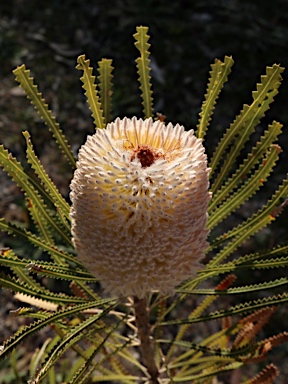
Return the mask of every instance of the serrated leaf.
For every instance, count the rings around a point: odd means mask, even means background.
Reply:
[[[118,328],[119,323],[115,325],[114,325],[108,333],[106,329],[106,335],[105,335],[97,346],[93,348],[92,352],[90,354],[89,358],[84,362],[80,368],[69,382],[77,384],[86,382],[86,380],[90,377],[93,372],[95,368],[93,362],[93,361],[95,357],[100,351],[103,346],[106,346],[106,343],[110,336],[112,336],[114,331]]]
[[[226,363],[232,362],[235,361],[234,357],[222,356],[205,356],[203,357],[197,358],[193,357],[187,361],[182,361],[181,363],[171,364],[169,366],[170,369],[178,369],[178,372],[176,373],[176,377],[181,377],[193,374],[199,372],[203,371],[203,364],[205,364],[205,368],[216,366],[216,364],[220,363],[222,365]],[[179,368],[185,369],[185,373],[179,373]]]
[[[95,357],[99,352],[100,346],[96,346],[98,347],[94,347],[94,349],[87,360],[85,360],[81,366],[73,376],[72,379],[70,374],[70,378],[69,383],[74,384],[81,384],[86,383],[92,374],[94,369],[92,363]]]
[[[84,331],[95,334],[103,330],[103,326],[97,329],[96,327],[91,328],[92,324],[101,319],[114,307],[114,304],[101,312],[95,315],[91,316],[87,319],[83,321],[78,325],[74,327],[69,328],[66,334],[63,338],[53,349],[45,361],[40,371],[36,376],[36,380],[41,382],[47,374],[49,370],[56,362],[62,354],[74,344],[85,337]]]
[[[217,348],[213,348],[192,342],[186,341],[181,340],[177,341],[165,339],[160,339],[162,340],[157,340],[158,343],[169,344],[173,343],[174,344],[189,350],[193,349],[194,351],[201,352],[205,353],[209,355],[227,357],[232,358],[236,358],[245,355],[256,347],[252,344],[247,344],[238,348],[230,349],[232,348],[222,348],[224,349]]]
[[[32,167],[35,171],[40,180],[41,180],[42,184],[48,193],[51,198],[51,200],[54,204],[58,211],[62,212],[60,218],[64,217],[67,219],[62,223],[67,227],[67,220],[69,220],[70,206],[63,197],[58,190],[55,185],[49,177],[43,167],[36,155],[34,151],[28,130],[22,133],[26,140],[27,148],[27,157],[28,163],[30,163]],[[70,226],[69,229],[70,231]]]
[[[42,209],[37,206],[37,203],[35,204],[32,199],[27,198],[26,201],[27,207],[31,217],[38,231],[39,236],[48,244],[52,245],[54,243],[51,230],[50,231],[49,223],[46,219],[46,217],[43,217],[42,213]],[[44,201],[42,200],[43,201],[43,205],[44,205]]]
[[[30,378],[33,378],[38,370],[39,365],[41,360],[43,359],[46,352],[47,347],[51,340],[51,338],[47,338],[49,339],[46,339],[40,350],[36,350],[31,360],[30,367],[29,372],[30,370]]]
[[[29,296],[25,294],[21,293],[16,293],[13,298],[19,301],[44,310],[46,311],[53,312],[57,311],[59,305],[48,301],[37,298],[33,296]],[[21,313],[23,312],[18,313],[17,311],[17,316],[21,315],[27,317],[27,312]]]
[[[216,240],[216,244],[212,244],[211,248],[220,241],[223,236],[227,240],[233,238],[227,246],[223,250],[218,253],[216,257],[211,260],[208,264],[209,267],[215,266],[222,262],[226,258],[246,240],[260,230],[264,228],[273,221],[274,221],[277,214],[278,207],[281,206],[280,199],[285,199],[288,193],[288,179],[285,179],[280,187],[272,197],[269,202],[265,205],[256,213],[241,224],[240,224],[235,228],[229,231]]]
[[[0,144],[0,164],[3,168],[24,192],[28,199],[28,208],[32,213],[32,217],[36,220],[35,225],[39,227],[40,232],[47,242],[51,244],[52,240],[50,236],[47,237],[44,232],[48,225],[54,231],[60,235],[62,239],[72,246],[71,240],[58,224],[55,219],[55,218],[44,202],[42,198],[38,192],[34,187],[30,181],[30,177],[26,174],[20,162],[15,158]],[[37,218],[39,218],[39,222],[37,222]]]
[[[99,98],[97,89],[95,81],[95,76],[93,76],[93,69],[90,65],[90,60],[85,58],[85,55],[80,55],[77,60],[78,66],[77,64],[76,69],[83,71],[83,75],[80,79],[83,83],[82,87],[85,91],[85,95],[86,95],[90,110],[91,110],[94,121],[95,128],[104,128],[105,124],[103,114],[101,107],[101,103]]]
[[[223,87],[225,83],[228,79],[228,75],[231,73],[231,68],[234,63],[233,58],[225,56],[224,62],[216,59],[214,64],[211,65],[210,77],[209,80],[206,94],[205,95],[205,99],[202,105],[201,111],[199,115],[199,121],[197,126],[197,130],[196,134],[198,138],[204,138],[207,130],[210,124],[212,114],[214,110],[216,102]]]
[[[12,267],[11,270],[13,271],[13,275],[16,275],[18,280],[19,281],[20,281],[28,286],[29,286],[36,290],[41,291],[44,293],[50,294],[50,291],[47,289],[37,281],[35,280],[34,276],[30,275],[27,269],[21,269],[23,268],[16,266],[18,267]]]
[[[65,265],[65,260],[76,264],[82,266],[81,262],[77,260],[77,258],[73,255],[63,251],[54,245],[50,245],[38,237],[27,230],[20,227],[14,224],[7,222],[4,218],[0,218],[0,229],[3,231],[23,239],[27,240],[36,247],[42,250],[47,252],[59,265]]]
[[[99,81],[99,85],[101,100],[101,107],[103,111],[105,122],[106,124],[110,122],[111,120],[111,108],[112,86],[112,79],[113,77],[112,72],[114,68],[112,66],[112,60],[110,59],[102,59],[102,60],[98,62]]]
[[[0,359],[3,359],[5,357],[25,339],[46,326],[54,323],[68,316],[79,313],[91,308],[104,305],[115,302],[115,300],[107,299],[106,300],[92,301],[87,303],[77,304],[64,310],[60,310],[55,313],[50,314],[44,319],[39,320],[33,323],[28,326],[25,326],[14,334],[11,338],[4,342],[3,347],[0,351]]]
[[[288,284],[288,278],[284,277],[271,281],[267,281],[263,283],[253,284],[245,286],[229,288],[226,290],[205,289],[201,289],[185,290],[177,289],[177,292],[182,293],[192,294],[199,295],[216,295],[214,296],[223,295],[228,295],[248,293],[255,292],[260,290],[262,291],[275,288],[281,286]]]
[[[112,374],[93,376],[93,383],[96,382],[119,382],[126,382],[129,380],[131,380],[131,382],[134,382],[139,379],[137,376],[130,375],[116,374],[110,373]]]
[[[71,268],[54,263],[42,261],[38,261],[26,259],[22,259],[14,254],[11,250],[0,252],[0,263],[1,265],[13,268],[17,267],[27,271],[33,272],[46,277],[67,280],[76,281],[91,282],[95,282],[97,279],[84,270],[77,268]]]
[[[211,296],[208,296],[199,304],[197,306],[194,310],[187,318],[192,318],[200,316],[200,314],[204,312],[217,298],[215,295],[213,298],[212,294]],[[174,346],[176,346],[178,341],[182,340],[189,326],[189,324],[182,324],[178,332],[173,341],[173,344],[169,350],[166,355],[167,361],[171,361],[170,360],[174,351]],[[177,289],[177,292],[182,293],[188,294],[191,292],[187,290],[185,290]]]
[[[257,91],[252,92],[253,102],[249,105],[245,104],[242,111],[240,113],[235,119],[220,141],[212,158],[210,166],[212,170],[210,175],[211,177],[219,164],[222,157],[226,154],[226,156],[217,177],[212,186],[212,192],[217,191],[230,170],[241,150],[245,144],[253,130],[268,109],[270,103],[274,101],[273,97],[277,94],[282,79],[281,74],[284,69],[278,65],[274,64],[273,67],[267,67],[265,76],[261,76],[261,83],[257,85]],[[233,143],[232,147],[227,154],[227,150],[231,145]]]
[[[42,98],[42,94],[38,91],[38,87],[34,83],[34,79],[30,75],[30,70],[26,69],[25,65],[20,65],[22,66],[17,67],[13,72],[16,77],[16,79],[24,90],[26,94],[46,124],[56,140],[57,143],[65,156],[73,167],[76,165],[74,157],[72,152],[67,142],[67,140],[51,112],[48,108],[48,104],[46,104],[44,99]]]
[[[196,381],[194,380],[204,379],[208,377],[216,377],[222,373],[238,369],[244,364],[241,362],[234,362],[229,364],[223,366],[223,365],[217,368],[213,367],[213,369],[208,369],[203,367],[203,373],[198,374],[179,377],[177,377],[173,378],[173,379],[175,383],[184,382],[191,383]]]
[[[213,197],[209,205],[209,213],[218,205],[222,203],[233,190],[246,179],[264,155],[269,147],[275,142],[281,132],[281,129],[283,125],[275,121],[273,121],[260,140],[248,155],[247,157],[234,173],[217,192],[213,194]]]
[[[2,286],[16,292],[35,298],[42,300],[46,300],[49,302],[55,303],[59,305],[72,305],[75,303],[82,303],[86,301],[85,299],[73,296],[69,296],[63,293],[59,294],[54,293],[44,288],[40,289],[29,284],[23,282],[18,279],[1,274],[0,275],[0,282]]]
[[[207,226],[210,230],[213,228],[238,208],[246,201],[252,197],[263,185],[266,181],[273,169],[276,163],[279,158],[279,154],[282,152],[281,148],[277,145],[273,145],[269,151],[267,152],[266,157],[255,173],[250,176],[247,181],[219,206],[210,214],[208,221]],[[233,179],[230,179],[231,189],[233,185]]]
[[[195,323],[224,318],[228,316],[233,316],[242,314],[246,314],[258,309],[268,306],[276,306],[288,302],[288,293],[283,293],[285,294],[275,296],[267,297],[253,301],[246,302],[235,306],[230,307],[228,310],[222,310],[213,312],[205,316],[200,316],[196,318],[191,319],[171,320],[160,323],[161,326],[174,325],[190,324]]]
[[[145,118],[152,117],[153,113],[153,104],[152,89],[150,71],[149,49],[150,45],[148,42],[149,38],[148,31],[148,27],[141,26],[136,28],[137,34],[136,32],[133,36],[137,42],[134,43],[136,47],[140,52],[140,57],[136,58],[137,68],[137,72],[139,76],[138,81],[139,79],[142,100],[143,110]]]
[[[242,256],[232,261],[225,264],[209,267],[211,266],[207,266],[204,271],[200,271],[199,273],[210,273],[213,271],[230,272],[235,269],[248,268],[265,268],[267,262],[267,268],[277,268],[282,266],[286,266],[287,257],[280,258],[276,256],[280,255],[284,253],[287,254],[288,250],[288,246],[287,246],[277,247],[271,249],[264,253],[254,253]],[[277,258],[268,259],[264,259],[272,256]]]
[[[198,344],[202,347],[208,346],[208,347],[213,349],[214,350],[219,348],[219,342],[223,337],[227,336],[234,327],[232,326],[230,331],[226,328],[220,330],[220,331],[216,332],[202,340],[200,344]],[[173,360],[172,365],[170,362],[169,366],[173,366],[179,364],[179,366],[181,365],[181,361],[185,360],[191,361],[189,360],[194,361],[195,357],[203,356],[203,352],[192,350],[194,349],[189,349],[189,350],[181,353],[176,356],[173,356]]]

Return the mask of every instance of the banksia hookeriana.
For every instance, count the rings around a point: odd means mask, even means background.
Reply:
[[[106,129],[98,129],[94,135],[88,137],[86,143],[81,147],[75,173],[71,185],[71,193],[72,207],[71,211],[73,240],[80,259],[90,272],[100,280],[104,288],[113,295],[135,295],[141,298],[147,293],[153,291],[168,293],[182,281],[195,275],[201,266],[200,262],[207,247],[207,209],[210,198],[208,176],[207,160],[201,140],[196,138],[192,130],[186,132],[183,126],[170,124],[166,125],[160,121],[134,119],[119,119],[107,125]]]

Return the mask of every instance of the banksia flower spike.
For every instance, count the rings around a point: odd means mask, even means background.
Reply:
[[[194,276],[201,266],[200,262],[207,247],[207,209],[210,196],[208,189],[209,170],[201,139],[197,139],[192,130],[186,132],[183,126],[170,124],[166,125],[160,121],[134,119],[119,119],[107,125],[106,129],[98,129],[94,135],[90,136],[80,150],[78,163],[71,185],[71,195],[72,207],[71,211],[73,240],[80,259],[90,272],[98,278],[106,290],[113,295],[134,295],[140,298],[150,291],[172,292],[174,287],[186,279]]]

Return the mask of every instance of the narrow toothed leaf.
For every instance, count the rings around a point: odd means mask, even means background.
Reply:
[[[14,292],[16,292],[32,297],[42,300],[46,300],[46,301],[60,305],[73,305],[73,303],[81,303],[89,301],[82,298],[78,298],[74,296],[69,296],[65,294],[61,293],[62,294],[56,294],[43,287],[43,289],[38,288],[23,282],[18,279],[12,278],[8,276],[1,274],[0,277],[0,284],[4,287],[9,289]]]
[[[40,233],[48,243],[52,244],[53,242],[50,233],[46,234],[44,230],[48,228],[58,234],[67,243],[72,246],[70,237],[56,221],[54,213],[48,208],[39,192],[35,188],[31,182],[31,178],[26,174],[20,162],[18,162],[1,144],[0,149],[0,164],[3,168],[24,192],[28,200],[28,208],[31,212],[32,217],[35,221],[35,224],[38,228]]]
[[[76,69],[83,71],[83,76],[80,78],[83,83],[82,87],[85,91],[85,95],[86,95],[90,110],[91,110],[94,121],[95,128],[105,128],[105,123],[103,115],[103,112],[101,108],[101,103],[98,94],[97,87],[95,81],[95,76],[93,76],[93,69],[90,65],[90,60],[85,58],[85,55],[80,55],[77,60],[78,66],[77,64]]]
[[[257,260],[253,260],[253,257],[250,262],[248,261],[245,262],[240,258],[233,262],[229,262],[222,265],[216,267],[208,268],[201,273],[206,274],[211,274],[215,276],[224,273],[231,272],[242,269],[250,270],[257,269],[270,269],[284,267],[288,267],[288,257],[283,257],[281,258],[276,258],[261,260],[263,259]],[[259,259],[260,255],[255,254],[255,258]]]
[[[139,79],[142,100],[143,110],[145,118],[150,118],[153,114],[153,104],[152,89],[150,72],[150,68],[149,49],[150,45],[148,42],[149,38],[148,31],[148,27],[143,27],[141,26],[136,28],[137,33],[133,35],[136,41],[135,44],[136,48],[140,51],[140,57],[136,58],[137,68],[137,72],[139,76],[138,81]]]
[[[26,131],[22,133],[26,140],[27,148],[27,158],[32,167],[35,171],[41,182],[43,186],[48,193],[57,210],[63,214],[60,217],[62,220],[63,216],[66,220],[62,223],[66,226],[68,225],[67,221],[69,220],[69,216],[70,208],[69,204],[68,204],[47,174],[35,153],[33,147],[29,133]]]
[[[34,79],[30,75],[30,70],[26,69],[25,65],[20,65],[22,66],[17,67],[13,72],[16,77],[16,79],[24,90],[31,102],[35,107],[49,129],[52,133],[57,143],[64,154],[73,167],[75,167],[75,159],[71,150],[64,135],[55,119],[44,100],[41,93],[38,91],[38,87],[34,83]]]
[[[274,63],[273,67],[267,67],[265,76],[261,76],[261,83],[257,85],[257,91],[252,93],[253,101],[250,105],[245,104],[243,109],[230,126],[230,127],[221,139],[213,156],[210,165],[212,170],[211,175],[214,173],[220,162],[223,156],[226,157],[212,186],[212,192],[216,192],[219,188],[227,176],[243,147],[256,126],[269,108],[269,106],[274,100],[275,94],[276,96],[282,79],[281,74],[284,69]],[[227,152],[232,143],[232,146],[228,153]]]
[[[236,191],[211,213],[210,218],[207,225],[210,230],[213,228],[238,208],[246,201],[252,197],[263,185],[266,181],[273,169],[279,157],[279,155],[282,151],[280,147],[274,144],[267,153],[265,158],[262,163],[259,167],[237,191]],[[230,184],[233,185],[233,180],[232,178]]]
[[[197,374],[198,373],[191,375],[184,375],[180,377],[175,377],[174,382],[177,383],[182,383],[180,382],[187,383],[191,382],[190,383],[205,379],[206,378],[212,378],[224,373],[227,372],[239,369],[243,364],[243,362],[237,362],[239,361],[224,365],[220,363],[218,367],[217,367],[216,363],[211,369],[211,363],[209,364],[203,364],[198,368],[198,372],[200,371],[203,373]]]
[[[200,295],[216,295],[214,296],[223,295],[231,295],[238,294],[255,292],[260,290],[261,291],[272,289],[277,287],[284,286],[288,284],[288,278],[285,277],[271,281],[267,281],[263,283],[253,284],[245,286],[231,288],[225,289],[227,290],[222,291],[215,289],[199,289],[187,290],[177,289],[177,292],[182,293],[186,293]],[[287,259],[286,262],[287,264]]]
[[[48,373],[49,369],[53,366],[63,353],[74,344],[85,337],[89,336],[89,333],[95,333],[106,330],[103,326],[98,327],[94,326],[93,329],[91,326],[104,317],[114,306],[114,305],[106,309],[95,315],[91,316],[87,319],[83,321],[75,327],[71,327],[62,339],[49,354],[36,378],[40,383]]]
[[[104,305],[115,303],[116,302],[110,299],[105,299],[107,300],[91,301],[87,303],[77,304],[65,309],[57,311],[56,313],[49,314],[48,316],[33,323],[28,326],[24,326],[18,331],[10,338],[6,341],[4,343],[0,351],[0,359],[5,357],[25,339],[41,329],[62,319],[67,316],[76,315],[88,309],[95,307],[100,307]]]
[[[273,384],[275,379],[279,374],[278,368],[275,365],[271,364],[270,365],[265,367],[262,371],[251,379],[250,379],[246,381],[242,383],[244,384]]]
[[[55,245],[50,245],[44,241],[40,238],[28,231],[14,224],[7,222],[4,218],[0,218],[0,229],[3,231],[23,239],[27,240],[36,247],[42,250],[47,252],[55,262],[59,263],[59,265],[62,265],[69,261],[78,265],[83,266],[77,259],[74,255],[68,253],[61,250]]]
[[[235,306],[231,306],[228,310],[215,311],[205,316],[201,316],[191,319],[181,319],[166,321],[161,323],[162,326],[172,325],[176,325],[189,324],[218,319],[224,318],[228,316],[233,316],[242,314],[246,314],[258,309],[265,307],[275,306],[287,303],[288,301],[288,293],[283,293],[285,294],[267,297],[253,301],[246,302]]]
[[[98,62],[99,81],[99,85],[101,100],[101,106],[103,111],[105,122],[106,124],[110,122],[111,120],[111,109],[112,87],[112,79],[113,77],[112,72],[114,68],[113,68],[111,59],[102,59],[102,60]]]
[[[238,348],[233,349],[225,348],[222,349],[218,348],[213,348],[199,344],[187,341],[175,341],[167,339],[168,340],[161,340],[161,339],[157,341],[158,343],[169,344],[174,344],[174,342],[176,346],[180,346],[185,348],[188,349],[192,349],[199,352],[203,352],[214,356],[231,357],[238,357],[242,356],[246,354],[255,348],[252,344],[247,344]]]
[[[204,138],[204,137],[209,126],[216,102],[223,87],[225,83],[228,79],[228,75],[230,74],[232,66],[234,62],[232,58],[227,56],[224,58],[224,62],[216,59],[214,64],[211,65],[211,68],[209,81],[206,94],[205,95],[205,99],[202,105],[201,111],[199,115],[199,121],[197,127],[196,135],[200,138]]]
[[[30,305],[46,311],[48,311],[44,313],[40,311],[36,311],[30,308],[26,307],[25,310],[21,309],[20,311],[16,310],[13,314],[14,316],[18,316],[31,317],[35,319],[42,319],[48,316],[49,312],[54,312],[58,310],[59,306],[59,304],[54,303],[50,301],[44,300],[37,298],[34,296],[30,296],[26,294],[17,292],[19,293],[14,293],[14,299],[22,303],[25,303]]]
[[[77,268],[73,269],[65,266],[62,266],[56,263],[41,261],[30,260],[25,258],[21,258],[15,255],[15,253],[11,250],[4,250],[0,252],[0,264],[12,268],[20,268],[24,271],[29,271],[39,275],[57,279],[61,279],[65,280],[89,282],[95,282],[95,278],[88,273],[81,269]]]
[[[277,139],[281,131],[283,125],[275,121],[274,121],[265,132],[261,139],[247,156],[243,163],[239,166],[235,172],[225,183],[218,191],[213,194],[213,198],[210,203],[209,208],[209,214],[214,210],[216,206],[221,204],[238,186],[242,184],[252,172],[255,167],[261,160],[265,154],[267,150]]]
[[[237,227],[229,231],[216,240],[215,244],[212,244],[210,248],[212,249],[217,244],[223,240],[228,241],[226,240],[232,239],[227,246],[224,247],[217,255],[217,256],[210,261],[208,265],[210,267],[215,266],[219,264],[225,259],[246,240],[260,230],[264,228],[272,222],[281,212],[283,205],[281,202],[282,198],[284,201],[288,194],[288,179],[285,179],[280,187],[272,197],[267,204],[256,213],[245,221],[237,226]]]

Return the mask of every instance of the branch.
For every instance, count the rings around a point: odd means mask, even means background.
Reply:
[[[143,360],[146,367],[151,378],[150,381],[151,384],[159,384],[158,378],[159,374],[154,358],[155,357],[153,341],[151,335],[150,329],[149,318],[147,307],[147,300],[144,298],[140,299],[136,296],[134,296],[134,306],[136,326],[138,331],[138,337],[140,341],[140,348]]]

